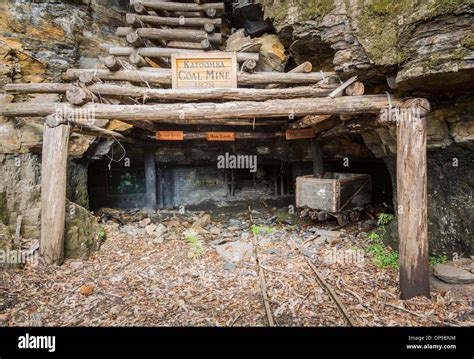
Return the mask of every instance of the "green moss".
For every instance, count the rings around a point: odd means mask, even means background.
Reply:
[[[296,7],[295,17],[294,21],[304,21],[323,17],[334,9],[334,4],[333,0],[266,0],[262,2],[264,6],[266,14],[269,14],[276,24],[286,21],[292,21],[288,18],[292,15],[290,8]]]
[[[371,59],[378,65],[396,65],[401,63],[406,60],[407,56],[401,49],[398,44],[403,43],[403,36],[404,30],[408,29],[411,24],[422,21],[447,13],[452,13],[462,6],[466,4],[466,0],[431,0],[427,1],[417,0],[401,0],[397,1],[385,0],[358,0],[360,9],[358,37],[361,39],[361,43]],[[469,0],[469,3],[474,3],[474,0]],[[472,38],[467,41],[472,43]]]
[[[1,222],[5,222],[6,216],[6,208],[5,204],[6,198],[4,197],[6,197],[4,192],[0,192],[0,220]]]
[[[468,49],[473,50],[474,50],[474,35],[473,33],[469,33],[462,41],[461,44]]]

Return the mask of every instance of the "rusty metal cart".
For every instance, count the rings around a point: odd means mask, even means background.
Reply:
[[[370,175],[364,174],[340,173],[329,172],[324,174],[323,178],[317,178],[313,175],[297,177],[296,182],[296,203],[298,208],[308,208],[317,212],[317,220],[322,221],[326,220],[330,217],[336,218],[340,226],[344,225],[348,223],[357,221],[364,206],[371,202],[371,179]]]

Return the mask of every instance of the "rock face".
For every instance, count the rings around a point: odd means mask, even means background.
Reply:
[[[98,250],[105,239],[105,231],[99,224],[94,216],[86,209],[74,203],[67,201],[66,209],[65,244],[64,253],[66,258],[86,258],[94,251]]]
[[[86,1],[55,2],[49,1],[23,2],[3,1],[0,5],[0,78],[0,87],[7,83],[24,82],[37,83],[41,82],[60,81],[63,71],[70,67],[94,68],[107,53],[107,46],[124,44],[114,35],[115,27],[121,25],[129,1],[119,0],[94,0]],[[8,233],[15,230],[18,217],[22,216],[20,235],[26,238],[40,238],[41,188],[41,170],[40,157],[36,153],[41,151],[43,120],[22,119],[14,120],[0,117],[0,223],[2,235],[0,239],[0,249],[7,241]],[[87,177],[87,164],[69,159],[67,197],[78,204],[71,203],[70,208],[76,215],[68,217],[66,225],[65,251],[66,257],[85,257],[93,250],[98,248],[103,237],[101,229],[94,218],[84,207],[88,208]],[[70,159],[81,157],[93,141],[93,137],[74,134],[70,137],[69,154]],[[15,102],[60,102],[58,95],[39,94],[15,97]],[[0,103],[13,102],[13,96],[0,94]]]
[[[11,232],[15,230],[19,216],[21,216],[21,223],[20,234],[25,238],[40,238],[41,190],[41,176],[40,159],[38,155],[29,153],[28,154],[6,155],[0,155],[0,214],[0,249],[8,244]],[[92,251],[98,249],[104,238],[105,233],[95,218],[84,208],[75,203],[69,202],[66,208],[65,257],[70,258],[87,257]],[[70,161],[69,168],[71,172],[67,192],[74,200],[86,206],[88,205],[86,182],[87,173],[82,164],[82,169],[78,169],[81,165]]]
[[[331,0],[311,0],[303,2],[280,0],[260,0],[264,8],[266,17],[272,19],[279,35],[298,63],[307,60],[312,61],[316,68],[333,67],[338,71],[347,72],[370,72],[372,76],[394,76],[396,85],[404,89],[425,88],[429,86],[444,87],[448,85],[468,85],[473,79],[472,69],[473,45],[472,26],[474,13],[472,1],[455,0],[451,1],[399,1],[395,2],[376,0],[359,1]]]

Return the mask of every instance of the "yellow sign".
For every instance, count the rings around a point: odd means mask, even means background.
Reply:
[[[207,53],[172,54],[172,85],[173,89],[195,89],[218,88],[237,88],[237,61],[235,53],[215,52],[205,52]]]

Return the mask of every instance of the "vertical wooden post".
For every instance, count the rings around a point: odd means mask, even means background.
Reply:
[[[311,141],[312,156],[313,162],[313,174],[318,178],[322,177],[324,171],[323,156],[323,152],[322,147],[319,141],[315,138],[314,137]]]
[[[157,198],[156,191],[157,193],[156,173],[156,168],[155,153],[154,148],[150,147],[145,147],[144,150],[145,179],[146,183],[146,206],[148,210],[152,210],[156,209],[157,203]]]
[[[407,299],[421,295],[429,297],[430,293],[429,279],[428,246],[427,203],[427,163],[426,140],[426,119],[425,115],[429,106],[426,100],[415,99],[407,101],[400,106],[400,110],[406,109],[410,111],[400,115],[398,119],[397,154],[397,189],[398,211],[398,230],[400,257],[400,283],[401,299]],[[415,110],[410,116],[411,110],[416,108],[421,111],[417,114]]]
[[[41,228],[40,253],[48,264],[62,265],[64,254],[64,239],[65,221],[67,158],[69,134],[69,125],[61,124],[52,116],[47,118],[44,127],[42,152],[41,189]]]

